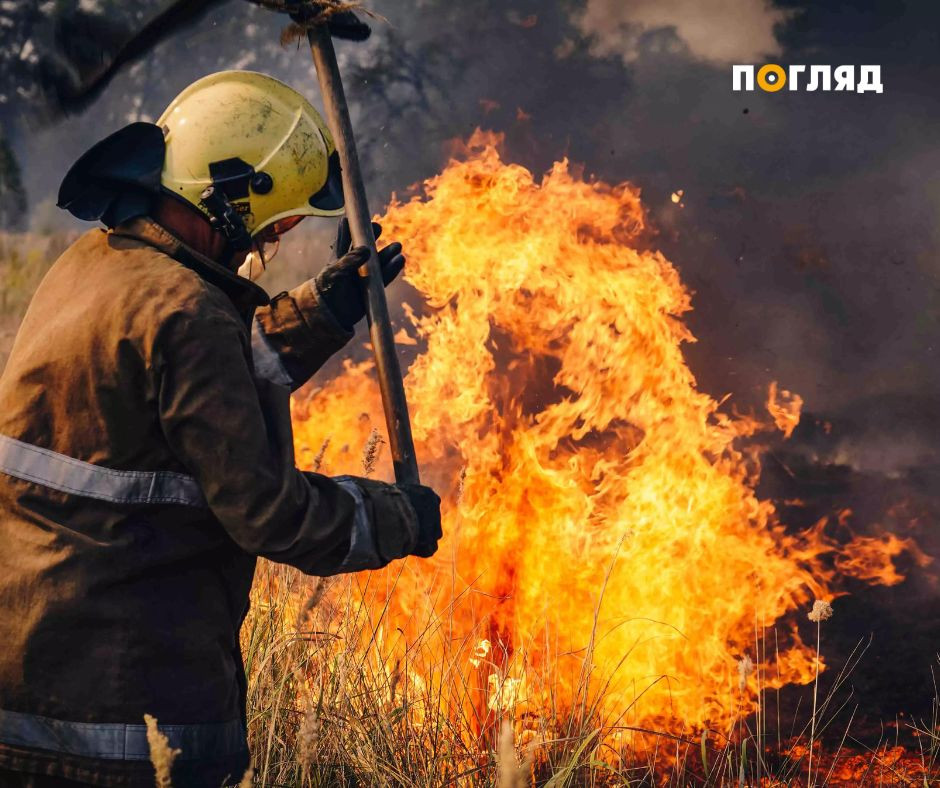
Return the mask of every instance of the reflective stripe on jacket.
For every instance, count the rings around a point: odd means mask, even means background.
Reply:
[[[53,266],[34,296],[0,381],[0,695],[0,767],[48,773],[108,786],[152,785],[142,725],[146,712],[158,719],[174,746],[182,750],[176,786],[214,784],[241,774],[247,764],[244,721],[245,680],[238,641],[257,555],[323,575],[382,565],[371,529],[376,521],[413,539],[416,518],[406,498],[387,485],[299,472],[294,466],[288,395],[350,338],[305,284],[268,302],[262,291],[188,249],[150,220],[137,220],[111,233],[95,230],[83,235]]]

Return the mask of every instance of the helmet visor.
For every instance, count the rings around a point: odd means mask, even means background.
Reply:
[[[238,275],[251,281],[257,281],[264,273],[268,265],[278,252],[281,241],[277,235],[270,238],[252,238],[252,247],[237,271]]]
[[[328,172],[326,181],[322,188],[309,198],[309,204],[316,209],[326,211],[335,211],[344,208],[344,200],[342,178],[342,172],[338,152],[334,151],[328,159]]]

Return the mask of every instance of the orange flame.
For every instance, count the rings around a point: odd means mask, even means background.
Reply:
[[[799,424],[803,402],[802,397],[785,389],[779,390],[775,381],[769,385],[767,409],[779,430],[788,438],[792,435],[793,431]]]
[[[903,582],[905,576],[899,573],[893,563],[892,559],[906,552],[910,554],[918,566],[925,567],[933,560],[923,552],[912,538],[900,538],[894,534],[889,533],[879,537],[856,536],[835,559],[835,567],[842,574],[877,585],[893,586]]]
[[[498,136],[478,131],[442,173],[424,183],[424,196],[392,204],[382,222],[386,237],[403,241],[408,253],[407,280],[424,298],[420,316],[405,310],[418,353],[405,378],[423,477],[444,497],[445,539],[437,557],[385,570],[393,591],[375,600],[408,642],[431,639],[424,623],[439,615],[440,653],[459,644],[466,671],[480,683],[481,707],[494,713],[572,702],[586,675],[597,677],[600,709],[608,723],[719,726],[756,707],[757,676],[764,688],[812,681],[815,655],[793,632],[772,666],[755,644],[762,631],[814,598],[833,598],[831,559],[840,549],[817,528],[798,536],[786,535],[771,503],[755,497],[756,462],[738,446],[739,439],[767,427],[753,419],[725,414],[697,385],[682,356],[682,344],[694,339],[680,317],[692,307],[677,270],[661,253],[640,249],[645,214],[635,187],[583,181],[562,160],[538,182],[527,169],[501,161]],[[294,404],[299,460],[308,462],[329,439],[322,468],[326,473],[357,472],[355,461],[382,412],[370,363],[350,364],[306,401]],[[799,418],[799,398],[772,389],[769,406],[779,428],[789,435]],[[872,577],[874,562],[845,557],[840,569]],[[753,655],[756,673],[745,673],[739,690],[739,660]],[[853,555],[879,554],[882,545],[871,543]],[[378,472],[390,478],[388,456],[381,457]]]

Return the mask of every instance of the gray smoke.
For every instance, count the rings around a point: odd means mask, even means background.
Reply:
[[[783,23],[791,15],[763,0],[674,0],[668,3],[650,0],[625,3],[618,0],[587,0],[582,8],[572,14],[577,29],[591,39],[591,52],[601,57],[620,56],[629,64],[639,59],[643,52],[643,38],[664,30],[668,35],[660,40],[672,49],[709,62],[722,64],[764,62],[766,58],[780,54],[780,46],[774,35],[775,26]]]

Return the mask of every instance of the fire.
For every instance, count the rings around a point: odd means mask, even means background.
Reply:
[[[440,703],[473,702],[482,715],[535,713],[589,698],[606,725],[726,727],[759,704],[758,689],[812,681],[816,656],[789,624],[777,656],[761,647],[762,633],[814,598],[835,597],[833,559],[865,577],[885,576],[897,544],[887,553],[879,540],[842,549],[819,528],[796,536],[786,534],[772,505],[753,492],[759,466],[740,440],[774,426],[721,410],[720,403],[699,389],[682,355],[682,344],[695,340],[681,320],[692,304],[677,270],[663,255],[640,244],[647,223],[638,190],[629,185],[585,181],[562,160],[539,181],[526,168],[501,161],[498,137],[477,131],[458,156],[409,203],[394,202],[381,220],[386,237],[402,241],[408,253],[407,280],[422,297],[421,309],[408,310],[399,337],[413,358],[405,378],[422,475],[444,498],[445,539],[435,560],[406,562],[361,579],[367,604],[386,613],[387,631],[380,639],[390,665],[413,656],[420,641],[424,665],[411,667],[425,685],[444,680],[469,688],[470,702],[441,691]],[[322,458],[324,473],[357,472],[356,461],[382,413],[370,363],[351,364],[311,396],[294,403],[299,462]],[[799,418],[799,398],[773,389],[769,405],[778,427],[789,435]],[[391,479],[387,451],[379,460],[377,475]]]
[[[777,427],[788,438],[792,435],[793,431],[799,424],[803,402],[802,397],[785,389],[779,390],[776,381],[770,383],[768,394],[767,408]]]

